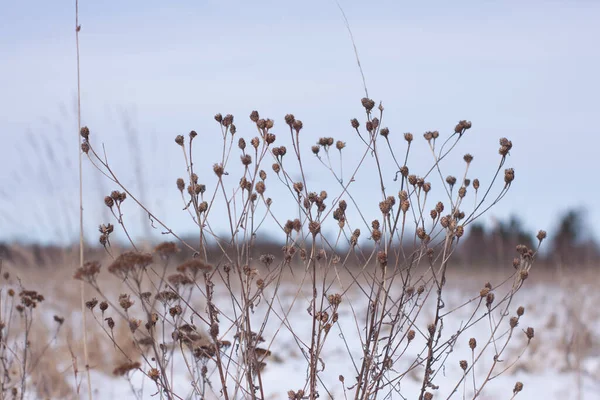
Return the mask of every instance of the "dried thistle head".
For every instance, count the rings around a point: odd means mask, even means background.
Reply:
[[[366,97],[361,99],[361,102],[367,113],[370,113],[373,108],[374,108],[375,104],[375,102],[374,101]]]
[[[360,125],[359,121],[355,118],[354,118],[349,122],[351,122],[351,126],[355,129],[358,129]]]
[[[285,119],[286,124],[290,126],[290,128],[292,127],[295,121],[295,118],[293,114],[287,114],[284,119]]]
[[[472,162],[473,158],[474,157],[470,154],[465,154],[463,158],[466,163],[469,164]]]
[[[90,132],[89,128],[86,126],[82,126],[80,130],[80,136],[84,138],[86,141],[89,140],[89,136]]]
[[[293,184],[293,187],[297,194],[301,194],[304,188],[303,183],[301,182],[297,182]]]
[[[213,166],[213,170],[216,176],[220,178],[224,175],[224,169],[223,165],[219,163],[215,163]]]
[[[414,137],[412,133],[408,132],[404,134],[404,138],[409,144],[413,141]]]
[[[510,185],[512,181],[513,181],[515,177],[513,168],[509,168],[505,170],[504,180],[505,180],[506,185]]]
[[[250,116],[249,116],[252,122],[256,123],[259,119],[259,115],[258,111],[255,110],[251,112]]]
[[[226,127],[227,127],[231,126],[234,120],[234,119],[233,115],[229,114],[228,114],[223,118],[222,123],[222,125]]]
[[[469,347],[472,351],[473,350],[477,347],[477,342],[475,338],[470,338],[469,341]]]
[[[447,184],[450,186],[450,190],[454,186],[457,180],[456,177],[452,176],[448,176],[446,179]]]
[[[119,305],[126,311],[135,303],[133,302],[128,294],[120,294],[119,297]]]
[[[184,192],[183,191],[185,188],[185,182],[182,178],[178,178],[176,182],[177,187],[180,192]],[[104,199],[110,199],[110,197],[108,197]],[[113,205],[109,206],[107,203],[107,206],[111,207]]]
[[[516,382],[514,387],[513,392],[515,394],[520,393],[518,392],[522,391],[523,387],[524,386],[522,382]]]
[[[536,237],[540,243],[541,242],[547,237],[547,235],[546,231],[542,230],[540,230],[536,236]]]
[[[528,341],[531,341],[534,337],[534,328],[530,327],[528,327],[525,331],[526,336],[528,339]]]
[[[180,145],[181,146],[185,145],[184,144],[184,139],[183,135],[177,135],[175,139],[176,144]]]
[[[385,127],[380,130],[380,135],[386,138],[388,137],[389,133],[389,128]]]
[[[302,121],[298,120],[295,120],[293,124],[292,123],[292,128],[296,131],[297,135],[303,127],[303,125]]]
[[[321,225],[319,222],[315,221],[311,221],[309,224],[309,231],[315,236],[319,234],[321,230]]]

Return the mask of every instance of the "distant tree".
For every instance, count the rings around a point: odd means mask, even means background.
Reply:
[[[590,229],[585,223],[585,209],[570,209],[562,215],[551,241],[551,257],[555,262],[559,262],[567,266],[578,265],[589,263],[596,261],[600,258],[599,250],[597,245],[590,236]]]

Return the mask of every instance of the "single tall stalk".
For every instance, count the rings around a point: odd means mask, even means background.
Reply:
[[[80,133],[81,131],[81,104],[80,81],[80,65],[79,42],[79,34],[80,28],[78,17],[78,0],[75,0],[75,22],[76,28],[75,32],[76,40],[76,54],[77,76],[77,109],[78,129],[77,133],[78,153],[79,181],[79,220],[80,224],[79,235],[79,267],[83,269],[84,259],[83,219],[83,187],[82,164],[82,157]],[[87,342],[86,316],[85,307],[85,288],[83,279],[80,283],[81,305],[83,340],[84,358],[87,380],[88,394],[88,398],[92,400],[92,393]]]

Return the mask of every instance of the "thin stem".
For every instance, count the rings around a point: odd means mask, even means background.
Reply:
[[[80,72],[79,34],[81,27],[79,24],[79,15],[78,0],[75,0],[75,21],[76,53],[77,75],[77,107],[78,129],[77,133],[78,153],[79,187],[79,267],[83,269],[84,259],[83,215],[83,183],[82,160],[82,154],[80,137],[81,127],[81,95]],[[90,372],[87,334],[85,304],[85,286],[83,280],[80,283],[80,293],[82,322],[84,359],[87,378],[88,398],[92,400],[92,388]]]

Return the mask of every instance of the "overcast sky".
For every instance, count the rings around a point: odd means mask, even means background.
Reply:
[[[109,159],[124,181],[176,230],[186,233],[194,228],[182,210],[174,179],[185,174],[184,163],[173,138],[194,129],[200,134],[205,151],[198,150],[199,164],[208,168],[218,160],[219,130],[212,117],[217,112],[234,114],[239,136],[251,138],[256,132],[247,116],[254,109],[275,121],[275,131],[284,140],[283,115],[293,113],[304,122],[303,141],[306,153],[319,136],[331,136],[349,143],[345,158],[348,163],[363,150],[349,126],[350,117],[365,118],[359,102],[364,93],[350,39],[335,1],[80,1],[82,109],[83,123],[91,128],[94,143],[104,143]],[[552,230],[559,214],[571,207],[586,207],[590,227],[600,227],[598,171],[600,67],[600,1],[342,1],[355,38],[371,98],[385,105],[384,125],[390,127],[392,143],[403,151],[402,132],[413,132],[417,138],[413,172],[420,173],[431,163],[421,133],[432,129],[448,136],[459,119],[472,120],[473,127],[446,166],[454,176],[462,173],[462,154],[469,152],[476,157],[469,177],[489,181],[498,160],[498,139],[506,135],[514,144],[507,166],[516,169],[516,179],[510,194],[485,219],[485,223],[514,214],[523,218],[528,228]],[[74,238],[77,231],[76,75],[73,1],[16,1],[3,3],[0,18],[0,240],[65,241]],[[101,200],[114,186],[98,177],[86,162],[85,222],[87,235],[94,237],[97,224],[109,221]],[[379,199],[368,174],[359,175],[353,193],[376,209]],[[326,171],[315,162],[307,167],[313,191],[326,187]],[[140,216],[129,210],[135,237],[144,235]],[[271,176],[267,188],[282,189]],[[385,173],[390,180],[395,172],[390,163]],[[286,214],[283,200],[278,209]]]

